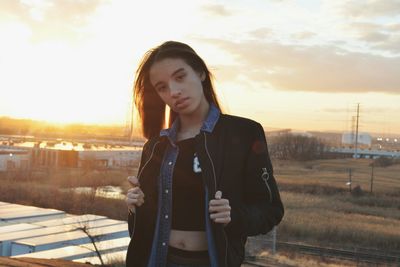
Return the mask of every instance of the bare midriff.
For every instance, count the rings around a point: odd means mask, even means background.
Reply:
[[[192,251],[204,251],[208,249],[206,233],[205,231],[187,231],[177,230],[171,229],[169,243],[170,246],[183,250]]]

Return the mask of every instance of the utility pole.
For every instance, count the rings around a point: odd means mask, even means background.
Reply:
[[[359,104],[360,106],[359,102],[357,105],[357,109],[356,124],[356,128],[355,145],[355,157],[357,160],[358,156],[358,136],[359,120]]]
[[[349,179],[347,183],[347,184],[349,187],[350,194],[352,191],[352,169],[350,168],[348,169],[349,173]]]
[[[370,188],[370,192],[372,195],[373,189],[373,185],[374,171],[374,163],[372,163],[371,168],[371,173]]]

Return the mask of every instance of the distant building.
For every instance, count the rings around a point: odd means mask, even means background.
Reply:
[[[372,143],[372,138],[370,134],[366,133],[358,133],[357,143],[360,145],[362,145],[370,147]],[[345,132],[342,136],[342,145],[355,145],[356,139],[356,134],[349,132]]]
[[[310,137],[313,137],[313,134],[309,133],[311,132],[303,131],[291,131],[290,134],[296,136]]]
[[[279,130],[265,131],[266,136],[274,137],[276,136],[280,136],[288,134],[290,134],[291,130],[292,129],[281,129]]]
[[[28,150],[21,149],[15,148],[9,148],[4,146],[0,146],[0,171],[7,171],[24,170],[28,170],[30,167],[30,154]]]
[[[300,131],[289,129],[280,129],[282,130],[267,131],[266,134],[268,136],[274,137],[277,136],[287,135],[287,134],[299,136],[311,137],[313,136],[310,132],[304,131]]]
[[[89,167],[111,168],[126,167],[131,167],[136,166],[141,154],[141,147],[136,146],[134,147],[115,145],[88,143],[77,143],[62,141],[58,142],[50,141],[42,141],[40,142],[24,142],[0,147],[0,171],[5,171],[13,168],[17,169],[33,167],[70,167],[74,168]]]
[[[140,157],[140,151],[134,150],[105,150],[101,151],[88,150],[84,151],[78,151],[78,163],[77,167],[83,167],[87,166],[88,167],[92,166],[108,168],[108,167],[112,167],[116,168],[121,167],[132,167],[136,164]]]
[[[311,131],[310,133],[315,137],[322,141],[325,144],[331,146],[340,146],[342,142],[342,133],[334,132],[327,132]]]

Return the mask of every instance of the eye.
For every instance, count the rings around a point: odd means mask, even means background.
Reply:
[[[177,75],[176,78],[177,81],[181,81],[185,78],[186,74],[184,72],[183,74]]]
[[[166,86],[163,85],[161,86],[156,87],[156,91],[159,92],[164,92],[166,90]]]

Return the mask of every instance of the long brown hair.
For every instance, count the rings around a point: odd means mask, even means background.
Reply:
[[[133,91],[134,99],[137,110],[138,109],[141,122],[142,130],[144,137],[149,138],[159,135],[161,129],[162,129],[165,122],[165,111],[166,105],[158,95],[156,91],[151,84],[149,76],[149,71],[152,65],[156,62],[166,58],[178,58],[183,60],[196,71],[200,73],[204,72],[206,77],[202,84],[205,97],[208,102],[213,104],[220,109],[219,103],[215,93],[212,81],[212,74],[207,67],[205,63],[189,45],[180,42],[172,41],[168,41],[146,52],[136,72],[135,81]],[[177,116],[178,114],[171,109],[170,110],[168,126],[170,126]]]

